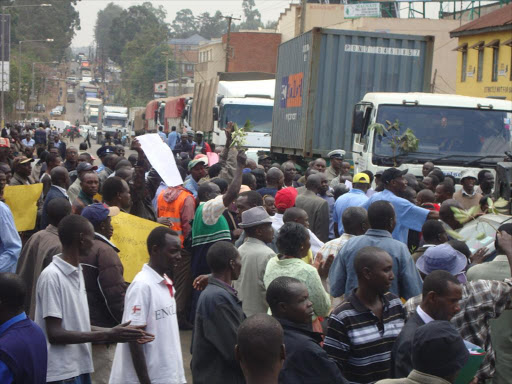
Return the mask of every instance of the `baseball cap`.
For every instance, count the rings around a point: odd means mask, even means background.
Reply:
[[[190,170],[199,164],[207,165],[208,163],[208,159],[205,157],[201,157],[190,161],[188,164],[188,170]]]
[[[344,150],[338,149],[339,150],[334,150],[328,153],[327,156],[330,158],[337,158],[344,159],[345,153],[345,151]]]
[[[187,134],[187,136],[189,136],[193,137],[195,134],[195,132],[193,131],[188,131]]]
[[[465,178],[473,178],[476,180],[478,179],[476,171],[475,171],[471,169],[466,169],[462,171],[460,180],[462,181]]]
[[[288,187],[280,190],[276,193],[275,198],[275,205],[277,209],[287,209],[295,206],[295,201],[298,194],[297,190],[292,187]]]
[[[443,270],[448,272],[455,276],[463,272],[467,264],[467,259],[465,255],[458,251],[448,244],[442,244],[427,248],[423,255],[417,260],[416,265],[420,271],[427,275],[431,272],[437,270]]]
[[[8,138],[5,138],[1,137],[0,140],[0,147],[5,147],[9,148],[10,147],[10,143]]]
[[[404,170],[400,170],[396,168],[388,168],[382,173],[382,177],[381,179],[384,184],[388,184],[393,180],[402,176],[403,176],[408,173],[408,169]]]
[[[103,203],[94,203],[84,208],[81,215],[90,221],[94,226],[106,220],[108,216],[112,217],[120,213],[120,209],[117,207],[110,207]]]
[[[459,333],[449,321],[432,321],[427,324],[421,326],[415,331],[413,339],[412,358],[412,365],[415,370],[438,377],[445,377],[450,376],[458,372],[466,363],[469,357],[469,351]]]
[[[86,171],[96,170],[99,168],[96,166],[94,166],[89,163],[84,162],[80,162],[82,163],[79,163],[76,169],[78,174],[79,173]]]
[[[357,173],[354,177],[352,183],[353,181],[353,184],[357,183],[364,184],[369,184],[370,182],[369,176],[367,174],[363,173]]]
[[[238,224],[240,228],[248,228],[256,226],[263,224],[272,223],[272,220],[266,211],[262,206],[257,206],[242,212],[242,222]]]

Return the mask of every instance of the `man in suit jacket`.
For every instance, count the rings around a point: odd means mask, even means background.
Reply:
[[[51,180],[52,184],[46,196],[43,204],[41,220],[41,229],[45,229],[49,223],[48,221],[47,206],[50,201],[56,198],[64,198],[68,200],[67,190],[70,185],[70,181],[69,174],[66,168],[62,166],[59,166],[52,169],[50,173]]]
[[[324,173],[317,173],[309,176],[306,182],[306,191],[303,193],[297,196],[295,206],[306,211],[309,219],[310,229],[322,242],[327,242],[329,239],[329,207],[328,202],[317,195],[319,193],[324,189],[328,188],[328,182]]]
[[[427,275],[423,283],[422,303],[417,307],[416,312],[411,316],[402,329],[392,349],[391,364],[391,374],[393,378],[406,378],[413,369],[412,362],[413,340],[415,332],[418,328],[434,320],[444,320],[449,321],[460,309],[459,302],[462,297],[462,288],[457,278],[448,272],[441,270],[436,270]]]

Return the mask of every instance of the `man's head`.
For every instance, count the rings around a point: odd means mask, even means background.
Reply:
[[[6,178],[6,184],[9,184],[12,177],[12,171],[10,167],[7,163],[0,163],[0,172],[4,173]]]
[[[368,216],[367,212],[364,208],[360,207],[350,207],[345,209],[342,215],[342,221],[345,233],[357,236],[361,235],[365,233],[369,227]]]
[[[345,154],[345,150],[334,150],[330,152],[329,151],[328,155],[330,162],[331,167],[336,170],[337,173],[343,173],[347,169],[343,170],[342,168],[342,164],[344,159]]]
[[[494,188],[495,182],[493,174],[488,170],[481,170],[478,174],[478,182],[480,186],[480,188],[483,192],[485,194],[489,194],[492,190]]]
[[[355,175],[354,174],[353,183],[353,188],[358,189],[366,193],[367,191],[370,187],[370,180],[369,176],[365,173],[359,173]]]
[[[211,182],[215,184],[219,187],[220,193],[221,194],[225,194],[227,190],[229,185],[227,181],[226,180],[222,178],[216,177]]]
[[[431,189],[424,189],[419,192],[418,193],[416,198],[417,202],[417,205],[422,206],[423,204],[430,203],[434,203],[435,201],[435,196]]]
[[[306,181],[306,188],[316,194],[321,192],[322,190],[322,183],[324,183],[325,185],[326,178],[325,174],[321,173],[316,173],[318,174],[314,174],[310,175]]]
[[[274,216],[277,210],[275,204],[275,200],[274,196],[270,195],[266,195],[264,196],[263,197],[263,206],[267,212],[270,216]]]
[[[432,175],[436,176],[440,183],[444,181],[446,177],[443,172],[439,167],[434,167],[432,171],[428,174],[428,176],[432,176]]]
[[[451,383],[455,381],[458,373],[468,360],[469,356],[469,352],[459,332],[453,326],[449,321],[433,321],[420,327],[416,330],[413,338],[412,361],[412,365],[413,369],[428,375],[442,378]]]
[[[439,179],[434,175],[432,174],[423,178],[422,182],[425,188],[434,192],[436,188],[439,184]]]
[[[241,259],[238,251],[232,243],[225,241],[219,241],[211,246],[207,252],[206,259],[208,265],[213,275],[222,276],[229,276],[231,280],[237,280],[240,274],[241,268]]]
[[[280,190],[276,193],[275,198],[275,206],[279,214],[284,214],[286,210],[290,208],[295,206],[295,201],[298,194],[297,190],[292,187],[288,187]]]
[[[203,132],[201,131],[197,131],[195,134],[195,140],[197,144],[201,144],[203,140]]]
[[[249,168],[252,172],[252,170],[257,169],[258,166],[255,160],[251,159],[247,159],[246,164],[246,168]]]
[[[50,200],[46,210],[48,218],[48,223],[52,226],[57,227],[63,218],[71,214],[71,205],[68,199],[62,198],[57,198]]]
[[[294,179],[297,174],[297,169],[296,171],[295,164],[291,161],[287,161],[281,165],[282,173],[283,171],[285,183],[291,183]]]
[[[307,212],[304,209],[296,207],[292,207],[288,209],[284,213],[283,217],[283,221],[284,223],[293,222],[297,223],[305,227],[305,228],[309,228],[309,220]]]
[[[239,227],[244,229],[248,237],[255,238],[265,243],[271,243],[273,239],[274,232],[272,226],[272,220],[266,211],[264,207],[257,206],[244,211],[241,215],[241,220]]]
[[[385,230],[391,233],[394,229],[396,224],[396,217],[394,209],[392,204],[384,200],[379,200],[381,201],[376,201],[371,204],[368,209],[368,217],[370,228],[375,229]]]
[[[506,223],[504,224],[503,224],[499,227],[497,232],[505,232],[509,234],[510,235],[512,235],[512,223]],[[500,240],[496,239],[495,244],[495,248],[498,253],[499,254],[503,254],[505,253],[505,249],[504,248],[500,246],[499,241]]]
[[[266,173],[271,168],[272,160],[270,156],[266,155],[260,155],[258,159],[258,164],[262,166],[264,166],[263,167]]]
[[[282,171],[278,168],[274,167],[268,170],[266,175],[266,179],[267,187],[271,188],[275,188],[279,189],[283,187],[284,181],[284,175]]]
[[[266,314],[261,313],[252,316],[243,321],[237,332],[237,343],[235,346],[235,358],[239,362],[243,372],[247,380],[252,377],[260,377],[265,374],[274,373],[276,382],[285,358],[285,348],[283,340],[283,330],[279,322],[272,317]]]
[[[119,156],[115,154],[111,153],[112,154],[107,154],[102,160],[103,163],[105,167],[109,168],[110,170],[114,170],[115,168],[115,166],[119,158]]]
[[[316,170],[321,173],[324,173],[326,169],[326,161],[322,158],[317,158],[317,159],[313,161],[312,167]]]
[[[354,259],[354,268],[357,275],[359,287],[368,289],[379,295],[388,292],[394,279],[393,266],[393,261],[390,255],[385,251],[380,248],[367,246],[358,251]]]
[[[45,161],[47,165],[47,172],[48,170],[50,171],[54,168],[59,166],[63,163],[59,154],[51,153],[50,153],[46,156],[46,160]]]
[[[58,166],[58,167],[53,168],[50,173],[50,174],[52,185],[58,186],[67,190],[70,186],[70,182],[69,173],[66,168],[62,166]]]
[[[34,148],[31,146],[26,146],[25,148],[24,146],[23,153],[24,155],[29,158],[33,158],[34,152]]]
[[[2,162],[7,161],[8,158],[11,150],[10,147],[10,142],[8,138],[6,138],[0,137],[0,161]]]
[[[311,246],[309,233],[306,227],[296,222],[285,222],[283,226],[279,230],[277,237],[276,244],[278,250],[281,254],[297,258],[304,258],[309,252]]]
[[[430,316],[435,320],[443,320],[450,321],[454,315],[460,311],[459,303],[462,298],[462,288],[460,283],[455,276],[443,270],[436,270],[427,275],[423,282],[423,287],[421,308]]]
[[[110,177],[103,183],[102,190],[102,196],[104,201],[110,206],[115,206],[121,209],[125,210],[129,210],[132,204],[130,189],[127,182],[118,176]]]
[[[23,280],[20,276],[13,273],[0,273],[0,322],[4,323],[13,317],[23,312],[25,300],[27,293],[27,289]]]
[[[435,191],[435,202],[439,204],[443,203],[445,201],[453,198],[453,194],[455,193],[455,189],[452,183],[446,181],[437,185]]]
[[[150,259],[151,266],[157,271],[170,272],[174,271],[181,259],[181,241],[178,234],[174,231],[167,227],[158,227],[152,230],[147,239],[147,247]]]
[[[440,219],[450,226],[452,229],[456,230],[463,227],[461,223],[455,219],[454,213],[451,208],[454,207],[459,209],[463,209],[462,205],[458,201],[454,199],[449,199],[444,201],[441,205],[439,213]]]
[[[77,162],[78,158],[78,150],[74,147],[68,147],[66,150],[66,160],[69,162],[73,163]]]
[[[78,159],[78,163],[84,162],[86,163],[93,164],[93,160],[94,162],[92,155],[86,152],[83,152],[79,154]]]
[[[212,182],[206,182],[202,184],[198,187],[197,194],[197,199],[201,202],[205,202],[213,199],[217,196],[221,194],[221,192],[220,187],[216,184]]]
[[[342,184],[338,184],[334,187],[333,192],[333,196],[336,201],[340,196],[341,196],[349,192],[349,188],[346,185]]]
[[[196,182],[198,182],[207,175],[207,172],[205,167],[207,164],[207,159],[203,158],[198,158],[200,159],[195,159],[190,161],[188,164],[188,169],[191,176]]]
[[[405,180],[404,175],[408,173],[407,169],[402,171],[396,168],[388,168],[383,172],[381,180],[383,184],[385,189],[387,189],[395,194],[399,196],[406,188],[408,184],[406,178]]]
[[[64,251],[68,250],[71,251],[77,251],[81,255],[87,254],[93,245],[94,235],[94,229],[91,223],[84,217],[77,215],[70,215],[63,218],[58,225],[58,235]]]
[[[425,177],[434,169],[434,165],[432,162],[428,161],[423,164],[422,171],[423,176]]]
[[[7,184],[7,178],[5,174],[5,173],[0,170],[0,197],[3,196],[4,189]]]
[[[235,201],[235,204],[237,209],[237,213],[239,221],[241,221],[243,213],[248,210],[254,207],[263,207],[263,198],[258,192],[254,191],[247,191],[239,194],[239,195]]]
[[[453,248],[450,244],[446,243],[427,248],[423,255],[419,257],[416,263],[416,266],[422,276],[425,276],[436,270],[444,270],[457,277],[460,282],[466,282],[465,271],[468,261],[466,256],[462,253]]]
[[[436,220],[427,220],[422,227],[422,231],[423,237],[425,244],[432,245],[437,245],[442,244],[448,241],[448,236],[444,227],[440,221]]]
[[[113,227],[111,223],[111,217],[116,216],[120,211],[118,207],[109,207],[102,203],[94,203],[84,208],[81,215],[90,221],[94,228],[95,232],[96,232],[104,236],[108,239],[112,238],[113,232]]]
[[[476,172],[470,169],[467,169],[462,172],[460,181],[463,189],[466,193],[470,194],[470,195],[474,193],[474,187],[477,181],[477,177]]]
[[[79,176],[81,188],[84,194],[90,197],[92,197],[98,193],[99,186],[99,182],[98,175],[94,172],[84,172]]]
[[[26,178],[30,176],[32,171],[31,163],[35,160],[31,158],[27,158],[26,156],[19,156],[14,158],[13,163],[13,168],[14,172],[23,177]]]
[[[267,288],[266,296],[266,300],[271,310],[274,317],[281,318],[294,323],[303,324],[311,324],[314,312],[313,305],[309,298],[308,290],[304,283],[295,278],[286,276],[280,276],[273,280]]]
[[[246,185],[247,186],[252,190],[256,190],[257,188],[256,178],[252,173],[248,172],[247,173],[243,173],[242,178],[242,185]],[[212,168],[211,166],[210,169]]]

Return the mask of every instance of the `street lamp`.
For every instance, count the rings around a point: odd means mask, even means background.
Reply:
[[[1,52],[0,56],[1,62],[1,81],[0,98],[1,114],[0,127],[3,129],[5,120],[4,105],[4,96],[5,92],[4,88],[4,62],[5,40],[5,9],[16,8],[39,7],[52,7],[52,4],[42,3],[44,4],[31,4],[19,5],[1,6],[2,13],[1,18]]]
[[[33,62],[32,65],[32,81],[31,94],[30,98],[33,100],[35,98],[35,94],[34,83],[35,83],[34,76],[34,68],[35,64],[58,64],[60,63],[56,61],[52,61],[50,62]]]
[[[22,43],[37,42],[52,42],[55,40],[53,39],[47,38],[49,39],[28,40],[20,40],[19,43],[19,47],[18,66],[19,70],[18,77],[18,99],[16,102],[15,107],[18,102],[21,102],[21,60],[22,62],[21,53],[21,49]],[[15,110],[18,110],[17,106]]]

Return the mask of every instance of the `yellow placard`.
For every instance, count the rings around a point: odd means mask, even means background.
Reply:
[[[131,282],[137,273],[141,271],[143,264],[149,262],[149,255],[147,249],[147,239],[151,231],[155,228],[162,225],[152,221],[140,218],[136,216],[122,212],[112,218],[111,222],[114,230],[111,240],[120,251],[119,255],[124,268],[124,277],[127,282]]]
[[[35,228],[37,213],[37,202],[41,195],[43,187],[43,183],[36,183],[38,184],[13,186],[6,186],[4,190],[4,195],[5,202],[9,207],[13,215],[17,231],[19,232],[31,230]]]

